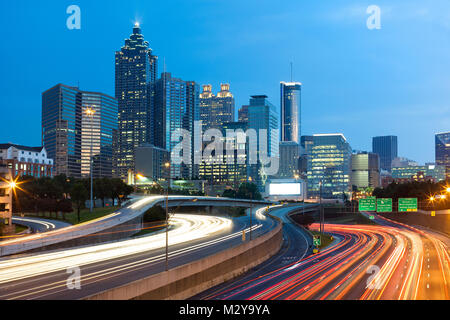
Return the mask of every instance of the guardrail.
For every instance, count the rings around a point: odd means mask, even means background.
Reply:
[[[86,297],[87,300],[127,300],[131,299],[142,300],[186,299],[212,287],[236,277],[268,259],[279,251],[281,247],[283,238],[282,223],[277,217],[273,217],[277,222],[276,227],[267,233],[250,241],[245,242],[236,246],[188,264],[183,265],[155,275],[149,276],[139,280]]]
[[[165,206],[165,196],[155,196],[141,199],[128,206],[102,218],[76,225],[56,230],[20,238],[15,240],[7,241],[0,243],[0,257],[24,252],[56,249],[100,243],[107,241],[113,241],[131,236],[141,231],[143,214],[151,207],[157,205],[161,205]],[[253,200],[225,198],[218,198],[199,196],[169,196],[169,206],[203,206],[207,207],[222,206],[252,206],[270,204],[272,202]],[[142,206],[138,208],[135,204],[144,199]],[[187,202],[193,199],[197,199],[197,202]],[[144,201],[148,199],[148,203]]]

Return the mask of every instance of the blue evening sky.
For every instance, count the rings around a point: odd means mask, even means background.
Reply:
[[[434,161],[434,133],[450,130],[450,3],[446,0],[423,1],[379,0],[364,1],[338,0],[255,1],[241,0],[168,0],[49,1],[16,0],[0,2],[0,25],[2,45],[0,64],[0,103],[3,121],[0,127],[0,142],[10,142],[28,145],[41,145],[41,92],[58,83],[77,85],[83,90],[98,91],[114,95],[114,53],[131,33],[134,21],[139,21],[146,39],[160,60],[159,71],[163,69],[162,61],[165,57],[167,71],[183,79],[212,84],[215,92],[221,82],[229,82],[238,107],[247,103],[251,94],[267,94],[273,103],[279,107],[279,81],[290,81],[290,61],[294,66],[294,80],[302,82],[302,134],[343,132],[353,149],[371,151],[371,136],[392,134],[399,136],[399,155],[424,163]],[[81,9],[81,30],[68,30],[66,26],[66,7],[76,3]],[[369,30],[366,25],[368,6],[373,4],[381,7],[381,30]]]

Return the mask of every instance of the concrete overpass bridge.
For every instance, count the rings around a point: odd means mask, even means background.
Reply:
[[[93,220],[83,223],[43,233],[35,234],[5,241],[0,242],[0,256],[6,256],[23,252],[47,250],[94,244],[107,241],[112,241],[129,237],[137,233],[142,229],[144,213],[153,206],[158,205],[165,207],[166,200],[166,196],[147,196],[134,199],[131,203],[121,208],[112,214]],[[168,196],[168,207],[205,207],[207,212],[211,212],[211,208],[218,207],[252,207],[269,205],[273,202],[243,199],[238,199],[215,197],[193,196]]]

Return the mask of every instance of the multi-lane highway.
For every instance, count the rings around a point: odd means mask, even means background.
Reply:
[[[61,250],[42,254],[28,255],[23,257],[7,259],[0,259],[0,299],[78,299],[112,288],[161,272],[165,270],[165,232],[159,231],[154,234],[127,240],[67,250]],[[186,264],[238,244],[242,243],[242,230],[246,232],[248,238],[250,222],[248,216],[233,219],[201,215],[176,214],[172,217],[171,222],[172,227],[169,233],[169,268]],[[252,235],[256,237],[271,230],[276,222],[256,212],[253,217],[253,223]],[[74,272],[78,267],[81,275],[80,289],[73,290],[67,287],[68,272]]]
[[[325,230],[334,236],[334,242],[318,254],[304,254],[304,249],[308,242],[305,238],[305,232],[288,222],[284,224],[285,245],[278,255],[247,274],[239,278],[211,289],[193,298],[198,299],[283,299],[287,300],[326,299],[448,299],[450,287],[449,248],[446,243],[431,233],[387,221],[381,217],[376,216],[375,221],[381,225],[325,225]],[[286,213],[287,211],[278,210],[280,214]],[[311,227],[317,230],[318,224]]]

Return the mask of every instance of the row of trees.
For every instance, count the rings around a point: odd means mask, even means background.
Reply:
[[[450,195],[445,191],[450,185],[450,180],[435,183],[430,181],[420,182],[415,181],[401,184],[394,182],[390,184],[385,188],[377,188],[371,193],[378,198],[391,198],[396,201],[400,198],[418,198],[420,207],[427,209],[446,209],[450,208]],[[447,198],[437,201],[430,200],[437,195],[445,195]]]
[[[262,196],[258,189],[257,185],[253,183],[249,182],[242,182],[239,187],[238,190],[232,189],[227,189],[223,192],[222,196],[224,197],[241,199],[245,199],[262,200]]]
[[[54,213],[61,212],[64,220],[64,214],[73,212],[73,207],[76,207],[79,219],[80,210],[84,207],[86,202],[90,197],[90,179],[76,179],[67,177],[64,175],[59,175],[54,177],[45,177],[37,178],[29,176],[22,176],[17,180],[18,187],[16,188],[13,200],[13,211],[16,213],[36,213],[47,212]],[[115,178],[102,178],[94,180],[93,187],[93,195],[94,199],[101,199],[103,208],[107,199],[111,199],[114,203],[116,199],[119,206],[126,197],[133,192],[133,187],[129,186],[119,179]]]

